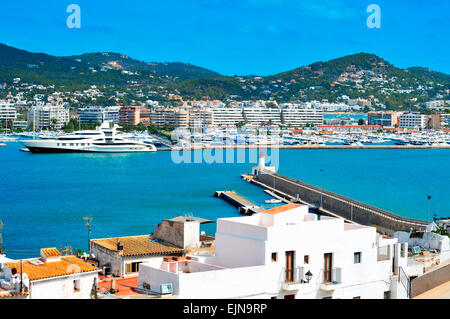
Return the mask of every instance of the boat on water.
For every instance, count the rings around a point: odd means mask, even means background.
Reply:
[[[137,140],[130,140],[127,135],[118,131],[119,126],[109,121],[106,121],[94,130],[78,131],[70,134],[60,135],[53,138],[47,139],[21,140],[20,142],[29,150],[34,153],[74,153],[78,152],[101,153],[117,153],[140,152],[155,152],[156,148],[153,144],[147,143]]]
[[[277,204],[283,202],[279,199],[276,199],[275,198],[271,199],[265,200],[265,203],[268,204]]]

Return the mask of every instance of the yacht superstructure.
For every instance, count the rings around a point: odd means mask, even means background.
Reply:
[[[116,130],[120,127],[108,121],[106,121],[94,130],[77,131],[71,134],[61,135],[51,139],[25,140],[19,141],[32,152],[37,153],[62,153],[85,152],[114,153],[137,152],[152,152],[156,151],[156,147],[152,144],[148,143],[144,143],[138,140],[133,140],[129,139],[128,135],[122,133]]]

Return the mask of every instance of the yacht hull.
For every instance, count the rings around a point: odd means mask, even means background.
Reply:
[[[87,146],[82,148],[80,147],[60,147],[56,146],[56,143],[50,143],[44,140],[43,141],[35,140],[20,141],[32,153],[132,153],[155,152],[156,148],[153,146],[134,146],[130,147],[112,146]]]

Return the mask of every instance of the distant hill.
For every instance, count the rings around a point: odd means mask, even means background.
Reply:
[[[423,68],[414,67],[405,70],[396,67],[387,61],[373,54],[359,53],[323,62],[318,62],[288,71],[264,77],[252,76],[215,78],[214,81],[193,80],[180,83],[177,86],[183,94],[197,98],[207,92],[213,92],[211,96],[218,97],[226,95],[236,95],[241,99],[271,98],[278,101],[307,100],[326,100],[333,101],[344,95],[350,98],[365,98],[374,97],[389,108],[406,107],[411,107],[420,100],[426,101],[436,93],[436,88],[449,88],[450,75]],[[434,84],[432,89],[427,88],[430,82]]]
[[[214,77],[220,74],[197,66],[178,62],[172,63],[148,63],[132,59],[124,55],[113,53],[90,53],[77,56],[59,57],[41,53],[34,53],[0,44],[0,80],[9,81],[16,77],[20,77],[23,81],[39,84],[69,85],[74,86],[86,84],[125,85],[131,81],[137,81],[141,83],[162,84],[191,79]]]
[[[119,70],[126,70],[134,72],[139,71],[153,71],[162,76],[167,76],[184,80],[203,78],[210,78],[218,76],[220,75],[213,71],[186,63],[176,62],[167,62],[163,63],[155,62],[146,62],[133,59],[128,56],[116,53],[107,52],[103,53],[88,53],[76,56],[70,56],[66,58],[82,62],[95,67],[109,66]]]
[[[449,95],[444,92],[450,88],[450,75],[420,67],[413,67],[406,69],[397,68],[387,61],[373,54],[361,53],[350,55],[324,62],[317,62],[291,70],[268,76],[222,76],[216,72],[190,64],[178,62],[150,62],[140,61],[119,53],[105,52],[62,57],[58,57],[42,53],[33,53],[0,44],[0,82],[11,83],[13,78],[20,77],[23,82],[36,84],[64,86],[64,90],[73,90],[91,85],[104,86],[115,85],[104,95],[110,95],[117,89],[126,92],[126,101],[149,98],[165,100],[169,93],[178,94],[186,98],[234,99],[272,99],[279,102],[320,100],[337,101],[344,96],[351,98],[369,98],[381,107],[406,109],[438,96]],[[97,98],[96,103],[106,102]],[[83,103],[89,103],[88,99]]]

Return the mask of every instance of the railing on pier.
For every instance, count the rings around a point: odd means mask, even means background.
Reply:
[[[421,220],[414,219],[401,216],[394,214],[390,212],[377,207],[372,206],[364,203],[332,192],[291,178],[277,173],[268,174],[266,175],[271,175],[275,178],[300,186],[313,191],[320,194],[336,199],[347,204],[367,211],[371,213],[377,214],[398,222],[405,223],[409,225],[423,228],[427,226],[428,222]]]

